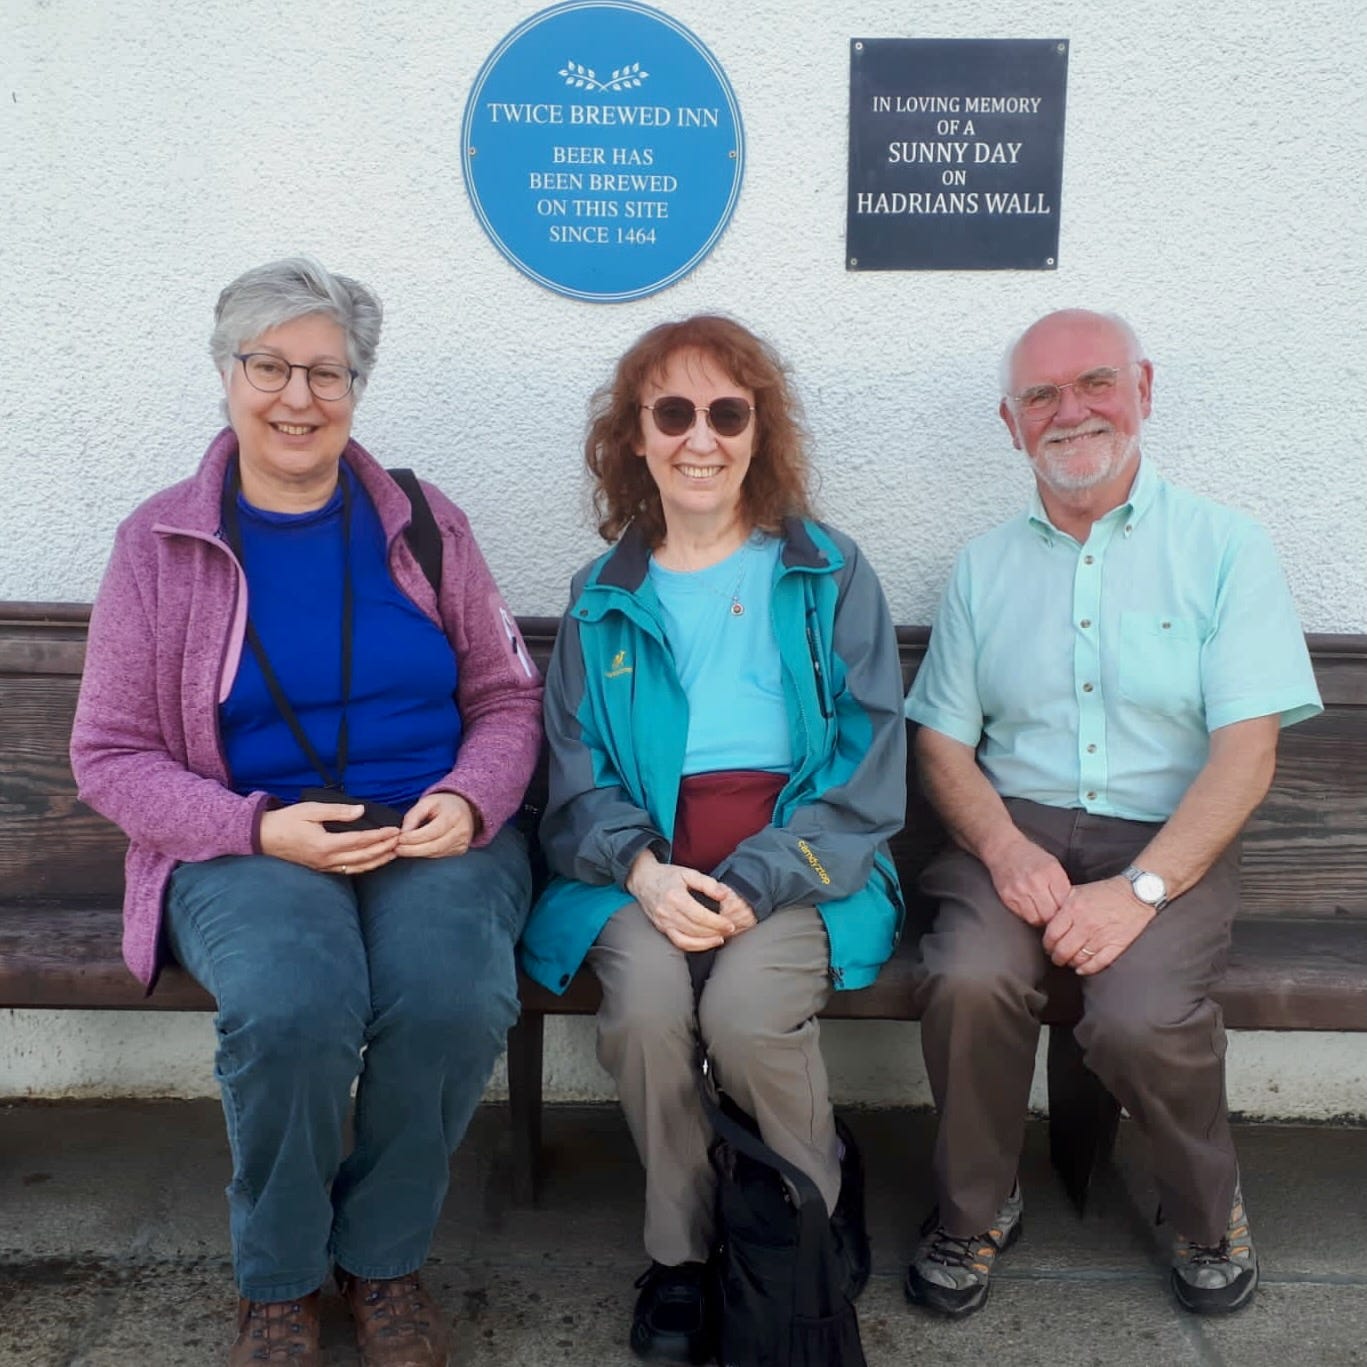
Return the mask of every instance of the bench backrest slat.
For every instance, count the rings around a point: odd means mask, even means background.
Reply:
[[[83,657],[87,606],[76,604],[0,604],[0,903],[10,912],[55,901],[110,905],[121,899],[124,840],[119,831],[76,801],[67,748]],[[1367,636],[1310,636],[1309,640],[1327,713],[1283,733],[1273,791],[1251,821],[1244,840],[1244,915],[1367,918]],[[909,761],[909,826],[893,843],[907,889],[942,836],[915,783],[914,764]],[[525,618],[520,620],[533,656],[544,669],[554,640],[555,618]],[[905,678],[911,679],[924,653],[927,628],[903,626],[898,632]],[[544,768],[537,780],[544,792]]]

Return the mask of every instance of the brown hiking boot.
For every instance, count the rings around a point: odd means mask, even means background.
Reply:
[[[262,1302],[240,1298],[238,1308],[238,1334],[229,1352],[228,1367],[256,1367],[260,1364],[287,1364],[291,1367],[320,1367],[319,1332],[319,1292],[315,1291],[292,1301]]]
[[[362,1367],[447,1367],[449,1332],[445,1317],[422,1286],[416,1272],[390,1279],[371,1279],[355,1277],[338,1267],[336,1278],[353,1316]]]

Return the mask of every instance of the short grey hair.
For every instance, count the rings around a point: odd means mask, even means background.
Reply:
[[[1127,320],[1117,313],[1077,309],[1062,309],[1053,312],[1090,313],[1112,324],[1126,341],[1129,361],[1136,362],[1145,358],[1141,343],[1134,329]],[[1011,372],[1015,353],[1024,336],[1037,324],[1053,314],[1043,316],[1015,334],[1002,353],[998,369],[998,378],[1001,397],[1012,400],[1011,385]]]
[[[222,375],[232,366],[234,353],[267,331],[299,317],[321,314],[336,321],[345,332],[348,364],[358,372],[353,391],[359,400],[375,364],[382,322],[382,305],[375,293],[352,278],[332,273],[313,257],[300,255],[265,264],[243,273],[221,291],[214,311],[215,322],[209,350],[216,368]]]

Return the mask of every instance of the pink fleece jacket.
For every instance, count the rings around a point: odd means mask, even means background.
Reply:
[[[120,826],[131,840],[126,860],[123,951],[128,968],[151,990],[159,968],[159,933],[165,888],[176,864],[259,851],[259,824],[270,798],[260,791],[244,797],[229,789],[217,710],[232,688],[243,644],[247,609],[246,577],[218,532],[224,475],[238,443],[227,428],[212,441],[195,476],[150,498],[122,523],[91,617],[86,662],[72,737],[71,757],[81,799]],[[517,810],[540,751],[541,680],[461,511],[434,486],[423,484],[444,543],[440,603],[402,534],[411,517],[407,495],[354,440],[342,455],[372,500],[387,538],[389,567],[397,586],[444,631],[459,660],[458,701],[465,729],[454,769],[428,790],[457,792],[471,803],[483,822],[476,845],[486,843]]]

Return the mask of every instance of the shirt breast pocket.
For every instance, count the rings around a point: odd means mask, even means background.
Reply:
[[[1201,664],[1202,633],[1197,621],[1159,613],[1123,612],[1120,619],[1121,652],[1118,664],[1120,695],[1128,702],[1153,712],[1165,714],[1199,711],[1202,704]]]

